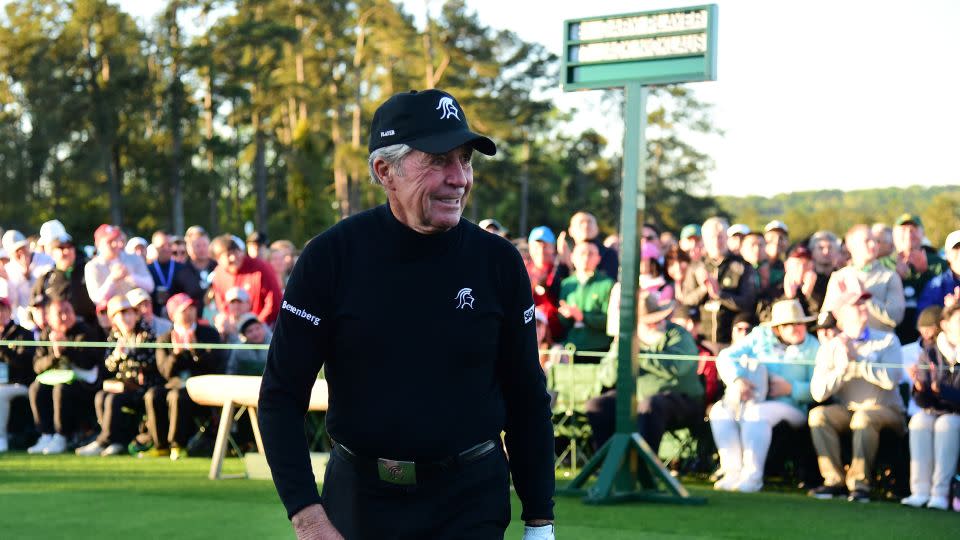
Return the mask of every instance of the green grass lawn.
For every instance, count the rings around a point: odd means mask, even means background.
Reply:
[[[192,458],[177,462],[162,459],[104,458],[81,458],[74,456],[32,456],[18,453],[0,455],[0,538],[138,539],[247,538],[293,538],[292,532],[271,482],[246,480],[207,481],[208,458]],[[558,539],[714,538],[800,539],[853,538],[958,538],[960,514],[904,508],[890,503],[853,504],[842,501],[817,501],[795,493],[727,494],[692,485],[691,493],[709,498],[706,506],[680,506],[638,503],[618,506],[584,506],[578,499],[557,498]],[[238,459],[230,459],[225,466],[226,474],[243,472]],[[506,538],[520,539],[522,528],[514,521]],[[514,517],[519,516],[519,503],[514,497]]]

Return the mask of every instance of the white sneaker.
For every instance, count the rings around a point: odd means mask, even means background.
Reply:
[[[940,510],[949,510],[949,503],[947,497],[941,496],[932,496],[926,506],[928,508]]]
[[[101,451],[100,456],[105,457],[126,454],[126,448],[123,444],[117,443],[113,443]]]
[[[738,479],[736,475],[727,474],[719,480],[714,483],[714,489],[724,491],[735,491]]]
[[[8,451],[9,450],[8,439],[6,436],[2,436],[4,437],[0,437],[0,453],[4,453]]]
[[[39,454],[43,453],[44,448],[49,445],[52,439],[53,435],[44,433],[40,437],[36,443],[27,450],[28,454]]]
[[[911,494],[910,496],[901,500],[901,504],[912,507],[919,508],[925,506],[929,500],[929,497],[923,495],[915,494]]]
[[[746,493],[755,493],[761,491],[763,484],[762,482],[746,481],[740,481],[735,485],[734,490],[739,492]]]
[[[75,450],[76,455],[81,456],[98,456],[103,451],[105,447],[100,444],[96,439],[94,441]]]
[[[47,446],[42,449],[42,453],[45,455],[61,454],[65,452],[67,447],[67,442],[65,437],[60,434],[53,434]]]

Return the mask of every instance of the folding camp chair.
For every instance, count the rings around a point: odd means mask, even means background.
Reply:
[[[573,347],[556,351],[557,357],[562,358],[567,362],[558,361],[552,362],[547,374],[548,388],[555,399],[552,408],[555,439],[562,439],[566,442],[556,459],[554,466],[558,467],[568,460],[574,475],[578,467],[586,462],[591,452],[590,442],[592,431],[586,416],[585,407],[588,400],[601,394],[602,386],[598,379],[598,364],[577,364],[573,363],[574,351]]]

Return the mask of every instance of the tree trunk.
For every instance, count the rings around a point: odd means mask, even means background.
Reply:
[[[518,237],[526,237],[528,230],[528,210],[529,188],[529,173],[530,145],[529,141],[525,141],[522,150],[523,161],[521,165],[521,170],[520,181],[521,185],[519,218]]]
[[[254,167],[256,202],[256,206],[255,223],[258,230],[265,233],[267,232],[267,222],[268,218],[267,205],[267,171],[265,162],[266,142],[266,136],[263,130],[262,122],[259,113],[254,113],[254,133],[256,149],[255,148]]]

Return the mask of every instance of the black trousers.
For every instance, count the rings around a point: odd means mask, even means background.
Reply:
[[[360,539],[502,539],[510,520],[509,473],[507,461],[500,447],[495,451],[459,468],[425,478],[418,478],[416,486],[400,486],[379,480],[375,466],[363,467],[350,462],[335,448],[326,469],[320,501],[332,523],[347,540]]]
[[[34,381],[29,387],[28,392],[31,408],[37,430],[42,434],[54,434],[69,435],[75,429],[78,420],[85,417],[93,407],[95,388],[76,381],[70,384],[46,385],[42,384],[38,381]]]
[[[112,393],[101,390],[96,394],[94,403],[101,432],[96,440],[103,446],[117,443],[127,445],[136,435],[139,422],[144,412],[143,393],[139,391]]]
[[[651,396],[638,402],[637,407],[637,431],[651,447],[654,452],[658,451],[661,440],[665,431],[685,427],[694,427],[698,421],[702,421],[704,412],[702,401],[683,394],[668,391]],[[595,447],[599,448],[615,433],[616,413],[616,390],[612,389],[590,400],[586,403],[586,414],[591,425]]]
[[[174,445],[183,449],[194,432],[192,420],[196,406],[189,397],[185,388],[168,388],[161,386],[155,386],[148,389],[143,399],[147,415],[147,428],[156,448],[165,448]]]

